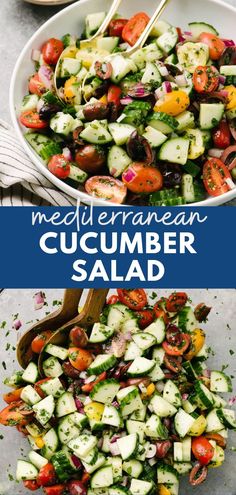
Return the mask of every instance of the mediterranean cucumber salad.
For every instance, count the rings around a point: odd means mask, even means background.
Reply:
[[[202,302],[193,309],[186,293],[174,292],[167,298],[162,298],[154,305],[150,305],[143,289],[120,290],[108,299],[99,321],[90,328],[72,327],[63,346],[50,343],[50,332],[37,336],[32,343],[34,357],[25,370],[17,372],[4,382],[13,387],[13,391],[3,396],[8,405],[0,412],[1,425],[16,427],[28,440],[30,447],[28,458],[17,460],[16,479],[32,492],[42,488],[45,495],[179,495],[179,477],[187,475],[192,486],[197,486],[205,481],[211,469],[223,465],[229,429],[236,429],[235,414],[221,394],[232,391],[231,379],[223,372],[218,370],[209,370],[205,362],[208,356],[205,332],[199,327],[206,319],[211,309]],[[43,360],[41,377],[37,364],[37,357],[41,351]]]
[[[222,38],[214,27],[204,22],[191,22],[186,32],[162,20],[157,22],[144,47],[127,56],[125,52],[136,43],[149,21],[148,15],[143,12],[137,13],[129,20],[116,16],[111,22],[105,36],[89,41],[105,19],[105,11],[87,15],[82,38],[67,33],[62,39],[49,38],[41,48],[32,50],[32,58],[35,63],[35,73],[29,76],[28,93],[23,99],[19,120],[28,130],[24,137],[46,165],[51,173],[71,186],[93,197],[115,203],[160,206],[182,205],[203,201],[208,196],[219,196],[235,188],[236,170],[236,47],[234,41]]]

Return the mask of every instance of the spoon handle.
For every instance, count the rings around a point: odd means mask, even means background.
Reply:
[[[106,16],[102,24],[98,30],[93,37],[91,37],[89,41],[90,41],[105,33],[109,24],[116,13],[119,6],[122,0],[114,0],[109,11]]]

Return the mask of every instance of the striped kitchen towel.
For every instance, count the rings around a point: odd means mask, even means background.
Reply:
[[[18,140],[12,127],[0,120],[0,206],[47,206],[51,205],[56,206],[69,206],[76,205],[76,200],[72,198],[58,189],[47,179],[40,173],[36,167],[28,157]]]

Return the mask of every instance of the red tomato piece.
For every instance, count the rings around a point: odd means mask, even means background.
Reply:
[[[223,41],[220,38],[213,34],[205,32],[206,33],[202,32],[199,37],[199,41],[207,45],[208,45],[209,49],[210,59],[216,61],[214,60],[219,60],[221,56],[225,50],[225,45]]]
[[[227,184],[226,179],[231,179],[231,175],[228,169],[224,163],[220,159],[216,158],[211,158],[203,165],[203,179],[204,185],[207,191],[210,196],[218,196],[223,194],[229,191],[230,189],[229,185]]]
[[[50,160],[48,164],[48,168],[50,172],[58,178],[63,179],[65,179],[69,176],[70,172],[70,162],[65,158],[63,154],[58,154],[53,156]]]
[[[39,486],[48,486],[55,485],[57,478],[56,473],[54,467],[52,463],[48,462],[46,465],[41,468],[38,474],[37,478],[37,482]]]
[[[42,350],[45,345],[52,335],[53,332],[49,330],[46,330],[36,336],[33,340],[31,344],[31,348],[34,353],[39,354]]]
[[[144,290],[142,289],[117,289],[118,296],[121,303],[126,305],[129,309],[138,311],[144,308],[147,304],[147,296]]]
[[[168,324],[169,320],[168,316],[164,308],[165,308],[166,303],[167,299],[165,298],[161,298],[161,300],[157,301],[153,308],[156,318],[163,318],[165,324]]]
[[[172,294],[171,294],[167,300],[166,303],[166,310],[169,312],[176,312],[180,310],[186,303],[188,299],[188,297],[186,293],[182,292],[176,292]]]
[[[128,43],[132,46],[134,46],[140,37],[149,22],[150,18],[146,13],[142,12],[135,14],[127,23],[123,29],[122,33],[122,37],[124,41]]]
[[[214,91],[218,88],[219,82],[219,74],[217,70],[214,66],[198,66],[195,70],[193,76],[193,81],[194,89],[199,93],[210,93]]]
[[[37,129],[42,129],[48,127],[48,123],[47,122],[40,119],[39,114],[37,111],[29,110],[25,110],[27,111],[22,112],[19,119],[21,124],[28,128]]]
[[[71,364],[74,368],[80,371],[83,371],[87,369],[92,362],[93,360],[92,354],[89,351],[82,348],[76,347],[70,347],[68,356]]]
[[[36,480],[24,480],[23,483],[25,487],[26,488],[32,491],[35,491],[39,489],[40,488]]]
[[[213,131],[212,135],[215,147],[219,148],[224,149],[230,146],[231,138],[231,133],[229,127],[229,126],[226,120],[222,120],[218,126]]]
[[[127,19],[113,19],[110,23],[108,28],[109,36],[113,37],[113,36],[121,38],[123,30],[126,25],[128,21]]]
[[[142,193],[147,194],[157,191],[161,189],[163,185],[163,177],[160,171],[154,166],[146,166],[141,162],[134,162],[124,171],[122,176],[122,180],[128,189],[132,192],[136,194]]]
[[[57,62],[61,54],[64,49],[64,46],[61,40],[55,38],[51,38],[43,45],[42,50],[42,52],[43,58],[46,63],[50,65],[56,65]]]
[[[10,392],[3,395],[3,400],[8,404],[12,404],[10,403],[15,402],[19,400],[21,396],[21,393],[24,387],[21,388],[17,389],[16,389]]]
[[[122,92],[121,88],[120,87],[115,85],[111,85],[108,90],[107,99],[108,103],[113,103],[118,106],[120,106],[120,100]]]
[[[86,181],[85,185],[85,189],[87,193],[94,197],[118,204],[122,204],[124,201],[127,193],[127,189],[125,185],[119,180],[108,176],[93,176]]]
[[[119,301],[119,299],[117,295],[112,295],[107,299],[106,304],[110,305],[115,304]]]
[[[43,490],[46,495],[65,495],[69,492],[67,492],[67,488],[65,484],[59,484],[57,485],[56,485],[48,487],[44,487]]]
[[[4,425],[5,426],[15,426],[19,425],[23,426],[29,423],[29,419],[23,413],[24,411],[21,412],[20,408],[24,403],[21,401],[15,401],[17,402],[13,402],[2,410],[0,413],[0,424]]]
[[[145,309],[137,312],[139,328],[144,329],[152,323],[154,319],[155,315],[154,311],[151,309]]]
[[[28,86],[29,90],[30,93],[35,94],[41,97],[46,91],[46,88],[42,81],[40,79],[38,73],[37,73],[30,78]]]
[[[208,439],[202,436],[194,438],[192,438],[192,450],[193,454],[198,461],[199,461],[201,465],[205,465],[209,464],[212,459],[214,455],[214,449]]]
[[[165,341],[162,344],[162,346],[165,351],[167,355],[172,356],[180,356],[184,354],[188,348],[190,344],[191,340],[190,336],[187,334],[181,333],[181,336],[182,340],[180,345],[173,345]]]

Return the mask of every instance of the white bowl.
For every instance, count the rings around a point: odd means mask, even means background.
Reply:
[[[25,46],[18,60],[13,73],[10,88],[10,110],[13,123],[18,136],[23,147],[28,155],[38,168],[38,170],[60,189],[69,195],[76,199],[80,199],[83,203],[91,203],[91,199],[95,205],[108,205],[113,204],[105,201],[94,198],[69,186],[58,179],[50,173],[40,159],[27,143],[23,136],[23,130],[19,124],[17,117],[21,102],[23,97],[27,91],[27,81],[30,74],[34,72],[34,67],[31,58],[32,49],[41,47],[44,41],[51,37],[60,37],[67,32],[79,35],[82,31],[85,16],[90,13],[108,10],[112,0],[81,0],[64,9],[50,19],[38,29]],[[235,39],[236,9],[218,0],[172,0],[169,4],[165,12],[163,17],[174,25],[187,28],[188,22],[195,21],[204,21],[216,26],[222,37]],[[150,0],[126,0],[120,5],[119,12],[125,17],[129,17],[136,12],[145,10],[148,14],[152,14],[156,5],[156,1]],[[195,205],[208,206],[219,205],[231,200],[236,197],[236,188],[220,196],[209,198]]]

